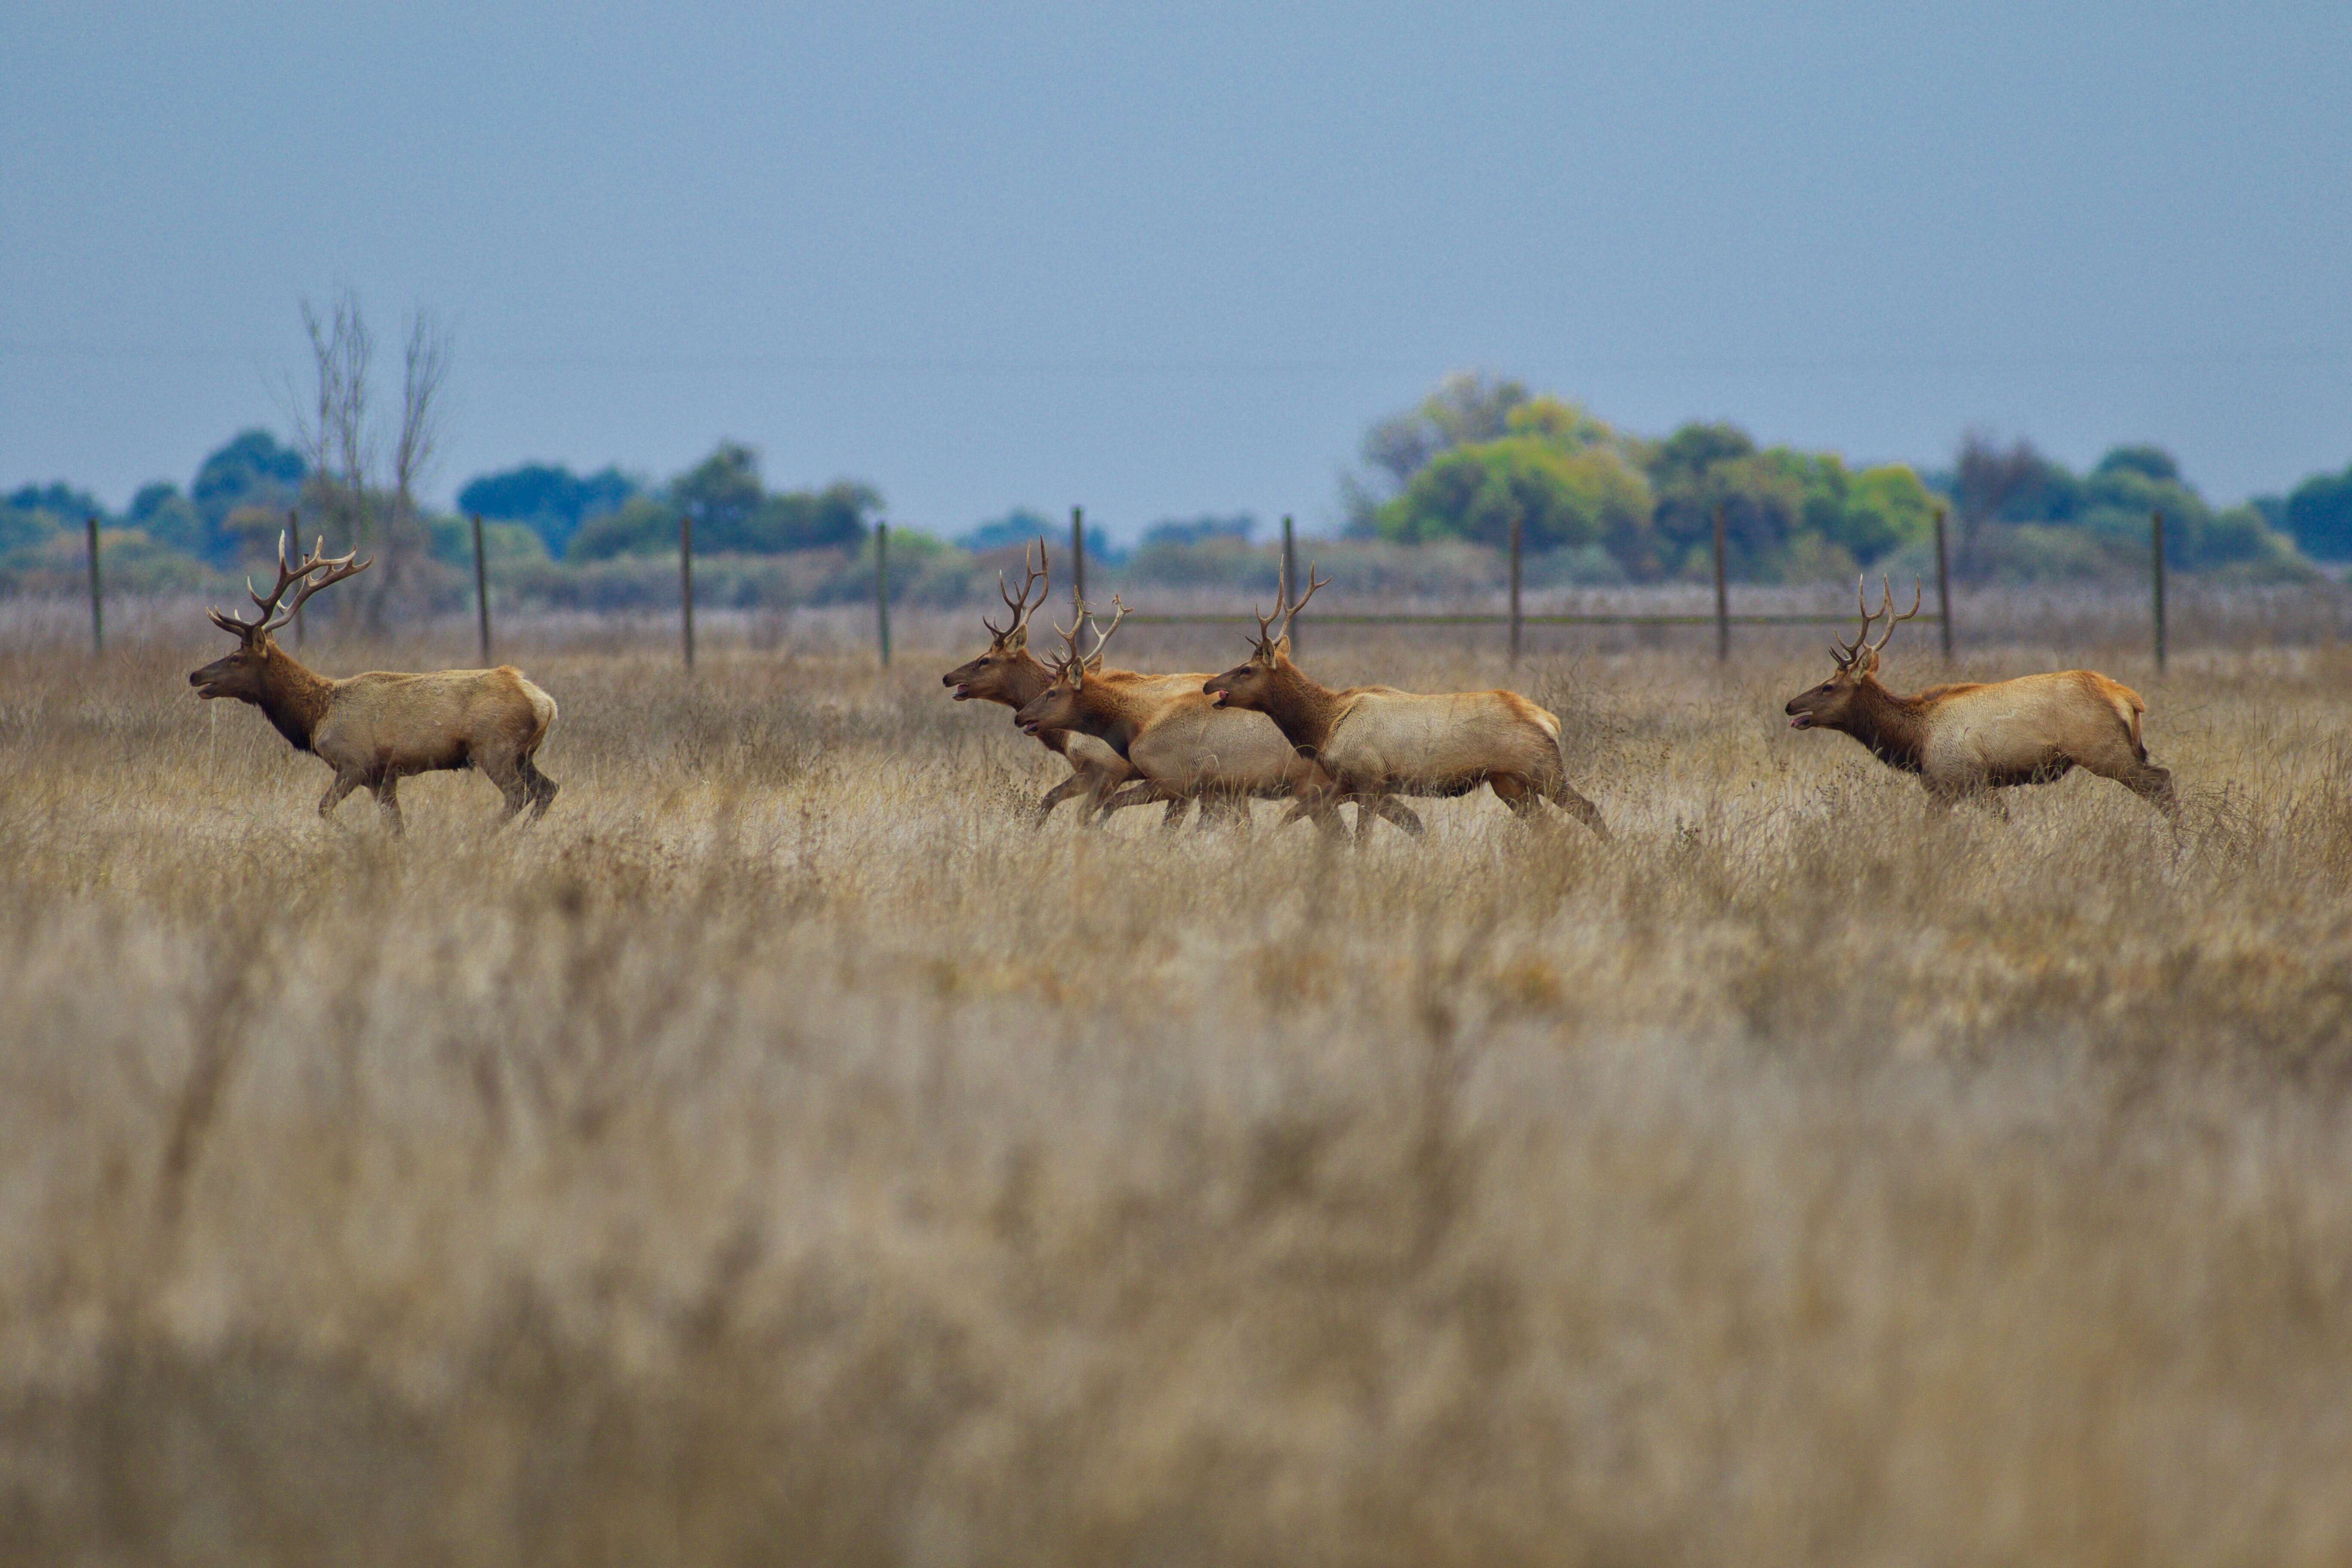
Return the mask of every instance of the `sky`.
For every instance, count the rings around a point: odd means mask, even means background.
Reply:
[[[950,534],[1010,510],[1078,504],[1124,535],[1158,518],[1246,511],[1329,529],[1365,426],[1457,367],[1510,374],[1647,434],[1704,417],[1857,461],[1945,462],[1968,426],[2025,438],[2080,467],[2118,442],[2160,442],[2214,500],[2276,491],[2352,457],[2352,6],[2333,4],[1624,5],[118,5],[11,0],[0,25],[0,487],[65,478],[119,507],[145,480],[188,481],[205,453],[248,425],[290,434],[289,385],[307,373],[299,306],[353,289],[389,353],[407,312],[427,309],[454,333],[449,413],[431,493],[530,459],[668,476],[729,437],[754,444],[775,487],[866,479],[898,523]]]

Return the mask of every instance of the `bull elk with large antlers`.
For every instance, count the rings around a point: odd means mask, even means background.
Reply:
[[[1000,593],[1010,613],[1007,624],[1001,627],[984,616],[982,622],[992,637],[990,647],[980,655],[946,673],[942,679],[956,701],[982,700],[1019,710],[1055,684],[1055,673],[1028,648],[1029,618],[1050,593],[1050,562],[1042,538],[1036,542],[1037,565],[1029,564],[1029,549],[1024,548],[1024,584],[1016,595],[1000,575]],[[1094,737],[1064,728],[1034,732],[1040,743],[1069,763],[1073,773],[1045,795],[1035,809],[1035,821],[1041,826],[1063,801],[1082,795],[1082,814],[1096,817],[1105,811],[1113,789],[1140,775],[1115,749]],[[1171,816],[1182,810],[1185,803],[1171,803]]]
[[[1290,658],[1289,626],[1309,598],[1329,581],[1312,577],[1308,586],[1294,603],[1286,578],[1279,586],[1276,614],[1261,616],[1249,660],[1207,681],[1202,689],[1218,709],[1239,708],[1265,713],[1299,754],[1317,760],[1331,780],[1310,809],[1328,816],[1345,800],[1358,803],[1357,840],[1364,843],[1375,816],[1387,815],[1395,795],[1447,797],[1471,793],[1484,784],[1521,816],[1535,815],[1547,799],[1603,837],[1609,837],[1598,809],[1568,784],[1556,715],[1507,689],[1423,696],[1378,686],[1335,690],[1319,685],[1298,669]]]
[[[535,817],[544,813],[559,786],[536,769],[534,756],[558,714],[554,700],[511,667],[417,674],[371,672],[339,679],[315,674],[278,647],[272,635],[290,622],[310,596],[367,568],[373,561],[322,557],[319,547],[290,565],[281,533],[277,586],[266,596],[247,585],[259,613],[250,621],[211,609],[212,622],[239,638],[236,650],[189,675],[201,699],[232,698],[255,705],[298,751],[313,752],[335,772],[320,806],[322,818],[356,787],[369,787],[390,830],[403,831],[396,790],[400,778],[430,771],[478,768],[501,789],[509,818],[528,805]]]
[[[2143,700],[2136,691],[2095,671],[2078,669],[2027,676],[1994,683],[1939,685],[1906,697],[1889,690],[1875,679],[1881,655],[1896,626],[1918,614],[1918,595],[1910,612],[1894,613],[1890,586],[1882,579],[1882,606],[1873,612],[1858,584],[1861,630],[1853,641],[1836,640],[1835,669],[1830,679],[1792,698],[1785,707],[1793,729],[1832,728],[1852,736],[1882,762],[1919,777],[1931,798],[1940,804],[1980,791],[2054,781],[2076,767],[2117,781],[2171,816],[2178,808],[2170,773],[2150,762],[2142,740]],[[1871,630],[1881,616],[1886,617],[1876,642]]]
[[[1329,788],[1329,777],[1316,762],[1297,753],[1276,727],[1257,714],[1220,710],[1204,696],[1202,674],[1146,675],[1102,668],[1102,649],[1128,613],[1116,595],[1110,626],[1097,627],[1093,650],[1081,651],[1081,638],[1093,619],[1082,607],[1053,668],[1053,684],[1015,715],[1020,727],[1033,734],[1062,729],[1083,732],[1108,743],[1143,777],[1112,800],[1110,809],[1166,800],[1173,816],[1186,800],[1200,799],[1205,826],[1212,805],[1245,816],[1249,797],[1288,798],[1301,804],[1316,801]],[[1407,831],[1421,832],[1421,822],[1402,803],[1389,803],[1388,815]],[[1286,823],[1303,814],[1294,807]]]

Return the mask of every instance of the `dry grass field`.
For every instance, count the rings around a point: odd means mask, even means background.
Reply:
[[[2331,647],[2186,648],[2159,680],[2137,647],[1980,647],[1963,665],[1991,675],[2091,661],[2148,696],[2148,743],[2185,792],[2180,834],[2114,784],[2084,777],[1945,817],[1842,736],[1790,732],[1780,704],[1827,668],[1823,637],[1752,638],[1726,672],[1697,633],[1528,661],[1515,683],[1567,720],[1571,773],[1619,836],[1520,826],[1489,797],[1421,804],[1431,837],[1333,850],[1306,827],[1165,831],[1140,811],[1099,832],[1024,817],[1060,767],[994,708],[951,705],[937,677],[973,647],[961,620],[903,625],[901,658],[719,647],[689,682],[667,643],[518,647],[563,714],[541,760],[563,791],[539,828],[496,833],[494,791],[472,774],[411,782],[405,841],[387,841],[363,795],[319,824],[326,773],[241,706],[199,704],[184,676],[225,640],[191,621],[103,659],[18,637],[0,670],[0,1560],[58,1564],[1384,1563],[2342,1564],[2352,1543],[2352,653]],[[1334,630],[1306,648],[1311,672],[1434,689],[1506,681],[1492,652]],[[1121,650],[1139,664],[1221,669],[1239,641],[1157,633]],[[312,645],[321,668],[468,662],[464,642],[373,651]],[[1931,634],[1907,629],[1888,658],[1898,688],[1936,678]]]

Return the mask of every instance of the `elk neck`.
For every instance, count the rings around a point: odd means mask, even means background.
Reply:
[[[1260,696],[1260,709],[1272,720],[1298,754],[1311,759],[1319,756],[1340,713],[1339,695],[1308,679],[1286,658],[1269,671]]]
[[[1010,665],[1004,676],[1005,696],[996,699],[1017,711],[1044,693],[1055,681],[1051,672],[1034,655],[1024,652]]]
[[[257,692],[250,699],[281,734],[299,751],[310,752],[313,734],[332,703],[336,682],[311,671],[272,642],[267,651]]]
[[[1921,770],[1931,701],[1926,697],[1899,695],[1887,689],[1872,676],[1865,676],[1858,684],[1843,718],[1833,726],[1860,742],[1884,763],[1901,771],[1916,773]]]

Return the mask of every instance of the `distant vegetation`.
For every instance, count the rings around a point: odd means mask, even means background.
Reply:
[[[2004,446],[1971,430],[1944,468],[1849,465],[1839,454],[1761,446],[1737,425],[1693,422],[1656,438],[1613,427],[1570,399],[1468,372],[1445,377],[1418,405],[1374,423],[1339,498],[1349,543],[1324,547],[1325,559],[1360,586],[1442,592],[1486,574],[1518,523],[1536,584],[1648,583],[1709,575],[1714,515],[1724,514],[1730,576],[1748,583],[1802,583],[1872,571],[1931,575],[1933,514],[1947,510],[1955,576],[1973,582],[2120,579],[2145,571],[2149,514],[2165,515],[2168,560],[2177,569],[2248,582],[2314,577],[2314,563],[2352,563],[2352,470],[2312,476],[2288,493],[2216,510],[2160,447],[2120,445],[2080,475],[2021,440]],[[68,481],[27,485],[0,499],[0,592],[70,588],[83,569],[83,519],[99,517],[110,584],[133,591],[216,586],[271,551],[290,509],[335,544],[356,539],[405,552],[408,600],[455,605],[466,595],[472,542],[464,516],[480,514],[499,588],[538,603],[592,608],[649,603],[667,595],[681,519],[692,517],[704,590],[722,604],[817,603],[871,592],[871,539],[885,500],[873,485],[843,478],[814,489],[770,489],[756,448],[730,439],[665,482],[607,467],[587,474],[540,460],[472,478],[457,490],[457,511],[385,525],[416,505],[396,487],[319,458],[320,432],[299,431],[296,445],[251,428],[208,455],[188,485],[150,483],[118,515]],[[1247,513],[1155,521],[1129,550],[1090,521],[1088,555],[1122,580],[1223,589],[1271,582],[1272,532]],[[954,604],[982,589],[1003,556],[1042,534],[1059,550],[1068,536],[1067,514],[1019,508],[949,537],[893,526],[896,591],[919,601]]]
[[[1350,534],[1408,543],[1454,539],[1500,546],[1517,521],[1528,550],[1570,552],[1583,578],[1648,582],[1710,574],[1714,514],[1724,513],[1729,574],[1746,582],[1802,581],[1894,564],[1907,573],[1929,570],[1933,512],[1941,506],[1951,515],[1956,574],[1965,580],[2095,578],[2143,567],[2150,512],[2165,514],[2170,563],[2183,569],[2271,579],[2309,573],[2291,534],[2298,500],[2311,525],[2311,555],[2352,556],[2352,479],[2310,481],[2287,502],[2258,501],[2216,513],[2157,447],[2117,447],[2081,477],[2021,441],[2003,450],[1975,431],[1964,437],[1952,469],[1922,475],[1899,463],[1852,469],[1838,454],[1761,447],[1731,424],[1689,423],[1660,440],[1623,433],[1558,396],[1533,395],[1522,384],[1465,374],[1448,377],[1415,408],[1375,424],[1363,443],[1364,471],[1346,485]]]

